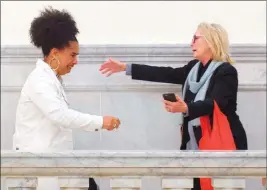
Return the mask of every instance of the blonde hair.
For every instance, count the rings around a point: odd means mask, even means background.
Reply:
[[[203,22],[199,24],[197,28],[199,29],[204,36],[211,49],[213,55],[213,59],[217,61],[226,61],[230,63],[233,63],[233,61],[230,56],[229,49],[229,42],[228,35],[226,31],[221,25],[213,23],[212,24],[204,22]]]

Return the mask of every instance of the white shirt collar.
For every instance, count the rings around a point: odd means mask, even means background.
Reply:
[[[60,82],[62,84],[63,84],[63,80],[61,76],[56,74],[56,72],[50,67],[48,63],[44,62],[42,59],[38,59],[36,63],[37,68],[38,67],[41,67],[51,72],[53,72],[54,75],[55,73],[55,75]]]

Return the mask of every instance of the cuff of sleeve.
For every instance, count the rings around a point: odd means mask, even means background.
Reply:
[[[131,64],[127,64],[126,67],[126,75],[131,75],[132,73],[132,65]]]
[[[189,115],[189,110],[188,108],[186,113],[183,113],[184,117],[188,117]]]
[[[95,131],[101,130],[103,126],[103,116],[99,116],[95,115],[93,120],[91,124],[93,126],[95,127],[93,127]],[[91,131],[92,128],[88,129]]]
[[[189,117],[190,110],[191,104],[189,104],[191,103],[187,104],[187,112],[182,114],[185,116],[183,117]]]

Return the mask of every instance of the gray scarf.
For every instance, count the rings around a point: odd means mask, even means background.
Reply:
[[[218,62],[212,61],[205,72],[201,78],[199,82],[197,82],[197,78],[199,67],[202,63],[198,62],[191,70],[188,75],[185,82],[182,94],[183,98],[184,101],[185,97],[185,94],[188,88],[192,93],[196,94],[194,101],[195,102],[200,100],[204,100],[205,98],[208,86],[209,86],[210,80],[214,72],[223,62]],[[193,126],[200,127],[200,120],[199,118],[195,118],[194,120],[189,121],[188,126],[188,130],[190,138],[189,142],[187,143],[186,148],[188,150],[198,150],[198,146],[196,140],[193,129]],[[184,117],[186,116],[185,114]]]

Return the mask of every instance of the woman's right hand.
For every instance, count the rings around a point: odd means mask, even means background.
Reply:
[[[111,59],[110,57],[110,59],[102,64],[99,70],[100,70],[102,74],[106,74],[106,76],[109,76],[114,73],[121,72],[126,70],[126,64],[117,60]]]
[[[101,127],[109,131],[110,131],[118,128],[120,124],[120,120],[118,118],[111,116],[104,116],[103,119],[103,127]]]

